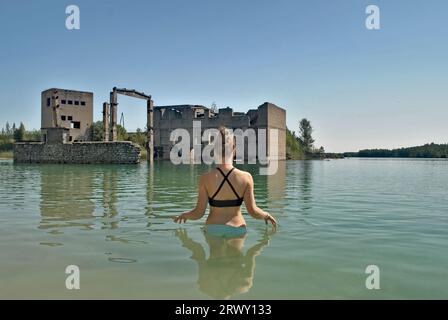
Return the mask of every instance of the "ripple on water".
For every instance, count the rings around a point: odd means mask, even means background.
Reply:
[[[110,260],[108,261],[115,263],[127,264],[134,263],[135,263],[139,260],[126,258],[117,257],[115,258],[111,257],[107,259]]]

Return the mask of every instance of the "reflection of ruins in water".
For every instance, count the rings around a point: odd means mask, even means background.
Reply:
[[[148,172],[146,172],[146,197],[147,199],[146,210],[145,214],[148,218],[148,222],[147,227],[151,226],[150,218],[155,215],[154,214],[154,210],[153,206],[154,200],[154,163],[149,163],[148,162],[147,167]]]
[[[101,229],[117,229],[119,226],[119,221],[117,218],[118,214],[117,205],[117,170],[118,168],[114,166],[104,167],[99,175],[101,183],[102,189],[97,191],[102,193],[102,197],[101,201],[103,213],[102,214],[103,220]]]
[[[207,259],[205,250],[201,244],[189,238],[185,229],[178,229],[175,234],[181,241],[183,246],[192,252],[191,258],[198,264],[198,284],[200,291],[215,299],[228,299],[237,294],[247,293],[253,287],[255,267],[255,258],[261,253],[263,248],[269,244],[269,238],[267,233],[260,241],[247,250],[245,254],[243,252],[244,243],[246,239],[247,235],[240,238],[235,238],[229,239],[223,238],[219,238],[209,235],[204,232],[205,239],[209,247],[209,256]]]
[[[49,229],[51,233],[59,233],[61,228],[68,227],[79,227],[89,229],[93,227],[92,219],[95,207],[93,200],[92,202],[93,179],[91,172],[83,170],[81,167],[77,168],[63,166],[59,165],[39,165],[40,174],[41,188],[40,205],[41,221],[39,225],[39,229]]]
[[[120,230],[120,224],[131,219],[124,214],[119,212],[127,207],[126,200],[123,196],[125,190],[129,183],[126,179],[126,175],[129,171],[127,167],[114,165],[91,165],[87,166],[79,165],[40,165],[39,169],[40,177],[40,209],[41,219],[38,227],[53,234],[61,234],[64,228],[74,227],[88,230],[99,228],[106,231],[105,236],[106,241],[117,241],[125,243],[130,242],[124,231]],[[153,213],[154,189],[154,176],[153,167],[149,166],[145,168],[144,164],[135,170],[143,170],[141,179],[146,190],[142,192],[142,200],[147,201],[146,210],[142,210],[142,217],[147,217],[147,226],[149,226]]]
[[[301,195],[300,199],[301,206],[305,215],[312,207],[312,171],[314,163],[312,160],[306,160],[304,161],[300,161],[300,173],[299,177],[300,185],[299,183],[300,189],[300,195]]]
[[[282,213],[285,207],[285,195],[286,173],[286,161],[278,161],[278,167],[277,171],[274,175],[270,175],[266,176],[267,190],[267,198],[269,209],[273,211],[272,213],[277,212]]]
[[[259,171],[260,167],[259,165],[252,165],[246,164],[237,166],[239,169],[250,172],[252,174],[254,181],[254,191],[257,204],[264,209],[271,210],[273,215],[283,212],[286,205],[285,201],[286,185],[286,161],[278,161],[277,163],[278,167],[276,173],[272,175],[260,175]]]

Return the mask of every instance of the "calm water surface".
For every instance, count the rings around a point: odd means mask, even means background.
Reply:
[[[248,218],[249,233],[244,240],[224,241],[205,237],[202,228],[204,219],[180,226],[171,222],[171,217],[192,208],[196,201],[196,184],[198,175],[211,169],[206,166],[175,166],[168,162],[155,163],[153,169],[145,163],[138,165],[15,165],[11,161],[0,159],[0,298],[165,298],[184,299],[237,298],[241,299],[356,298],[448,298],[448,160],[349,159],[330,161],[290,161],[281,163],[277,175],[271,177],[259,176],[257,167],[244,167],[254,174],[258,205],[276,215],[281,226],[275,234],[260,221]],[[81,289],[68,291],[65,287],[65,267],[73,264],[79,266],[81,273]],[[381,290],[367,290],[365,286],[365,267],[373,264],[380,268]]]

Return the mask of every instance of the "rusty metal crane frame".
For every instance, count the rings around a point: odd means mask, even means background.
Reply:
[[[154,148],[153,145],[153,114],[154,104],[151,95],[147,95],[143,93],[132,89],[120,88],[114,87],[110,93],[110,103],[103,103],[103,113],[104,135],[104,141],[117,141],[117,118],[118,98],[118,94],[145,100],[147,101],[147,143],[146,147],[147,153],[147,160],[152,163],[154,158],[153,153]],[[108,129],[110,124],[110,130]]]

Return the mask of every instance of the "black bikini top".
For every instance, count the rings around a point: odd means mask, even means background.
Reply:
[[[233,168],[225,175],[221,169],[217,168],[218,171],[222,174],[224,178],[223,180],[216,191],[212,197],[209,197],[209,204],[210,206],[219,207],[237,207],[242,205],[243,199],[244,198],[240,197],[229,180],[228,181],[228,177],[235,168]],[[236,195],[237,199],[227,200],[216,200],[214,199],[219,192],[226,181],[231,188],[235,195]]]

